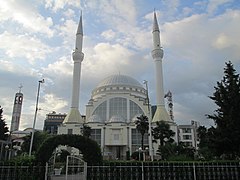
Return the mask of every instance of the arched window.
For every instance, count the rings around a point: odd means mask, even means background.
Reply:
[[[106,121],[107,107],[107,102],[105,101],[99,105],[95,110],[93,113],[93,115],[96,115],[100,117],[102,121]]]
[[[127,100],[126,98],[116,97],[111,99],[110,98],[109,105],[109,117],[116,116],[114,115],[121,116],[125,121],[127,118]]]
[[[130,117],[131,121],[136,115],[144,114],[144,113],[140,107],[134,102],[130,100]]]

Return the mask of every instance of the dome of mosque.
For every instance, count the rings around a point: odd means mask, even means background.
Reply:
[[[106,78],[97,85],[97,88],[107,86],[121,85],[122,87],[122,85],[126,86],[130,86],[143,88],[143,87],[138,81],[131,77],[126,75],[122,75],[118,74],[119,75],[113,75]]]

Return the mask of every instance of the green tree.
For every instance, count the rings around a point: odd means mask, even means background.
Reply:
[[[160,145],[163,146],[165,143],[170,142],[168,143],[173,143],[174,141],[174,139],[172,138],[175,134],[175,132],[170,129],[170,125],[166,123],[163,121],[160,121],[156,122],[156,128],[155,126],[152,130],[152,135],[154,139],[154,142],[157,142],[158,139],[160,141]]]
[[[209,118],[215,121],[216,127],[212,141],[214,147],[216,151],[217,155],[226,155],[230,157],[235,157],[240,155],[240,109],[239,111],[240,103],[240,81],[239,74],[237,74],[232,63],[229,61],[224,69],[224,75],[223,79],[219,82],[217,82],[217,86],[214,87],[215,91],[210,97],[218,107],[215,111],[215,113],[211,115],[207,115],[208,119]]]
[[[188,147],[184,145],[184,144],[180,142],[179,144],[173,143],[169,143],[164,144],[164,146],[159,146],[159,149],[157,150],[157,154],[161,155],[162,159],[167,160],[182,160],[180,161],[187,160],[192,160],[194,159],[195,149],[192,147]]]
[[[35,131],[33,141],[32,152],[36,152],[44,141],[48,138],[52,136],[53,135],[50,135],[46,132]],[[24,153],[28,153],[29,151],[31,138],[31,134],[29,135],[24,137],[24,142],[21,147],[21,152]]]
[[[85,124],[83,124],[83,128],[82,126],[81,131],[82,135],[89,138],[91,135],[91,131],[92,131],[90,126],[89,126]]]
[[[8,134],[9,130],[5,121],[3,118],[3,107],[2,109],[0,105],[0,140],[7,140],[8,136]]]
[[[198,137],[200,141],[199,146],[198,152],[199,158],[209,160],[213,159],[215,153],[215,149],[214,146],[212,142],[214,138],[215,130],[215,128],[214,127],[210,127],[208,130],[205,126],[199,126],[197,130]]]
[[[139,118],[138,116],[136,122],[135,120],[136,128],[141,135],[141,146],[143,150],[144,148],[144,134],[148,132],[149,128],[149,126],[148,117],[143,115],[142,114]]]

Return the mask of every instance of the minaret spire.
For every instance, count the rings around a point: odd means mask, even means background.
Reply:
[[[79,22],[77,31],[76,35],[80,34],[83,35],[83,31],[82,22],[82,12],[81,10],[81,14]]]
[[[158,23],[155,10],[154,11],[154,15],[153,28],[153,32],[156,31],[160,32],[159,29]]]
[[[152,32],[153,36],[153,45],[152,56],[155,63],[155,69],[156,77],[155,75],[156,85],[156,102],[157,108],[153,118],[152,122],[163,121],[165,121],[170,122],[171,120],[169,115],[166,110],[165,106],[164,97],[163,75],[162,66],[162,61],[164,53],[162,47],[161,48],[160,36],[160,32],[157,20],[157,18],[155,10],[154,11],[153,30]]]

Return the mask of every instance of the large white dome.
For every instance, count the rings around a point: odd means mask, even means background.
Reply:
[[[100,82],[97,86],[97,88],[102,87],[118,85],[121,85],[130,86],[143,88],[143,87],[138,81],[133,78],[129,76],[123,75],[117,74],[119,75],[113,75],[106,78]]]

